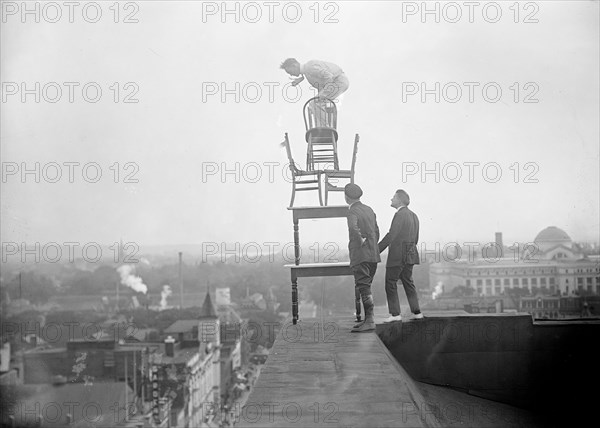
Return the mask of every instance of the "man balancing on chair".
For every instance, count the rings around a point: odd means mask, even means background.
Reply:
[[[295,58],[288,58],[279,66],[292,76],[300,76],[292,81],[292,86],[296,86],[303,81],[305,77],[312,86],[318,90],[318,97],[322,99],[326,98],[334,100],[347,90],[349,86],[349,81],[341,68],[335,64],[328,62],[316,60],[312,60],[302,65]],[[317,126],[326,126],[326,113],[323,107],[317,103],[313,103],[313,107],[317,113],[318,121]]]
[[[363,332],[375,330],[374,315],[374,305],[371,290],[371,286],[377,267],[377,263],[381,261],[378,244],[379,236],[379,230],[376,220],[376,216],[372,209],[360,201],[363,192],[358,185],[352,183],[345,186],[344,191],[346,201],[349,205],[349,212],[347,218],[349,233],[349,247],[350,265],[355,281],[355,287],[358,291],[362,300],[365,314],[365,320],[355,325],[351,332]]]

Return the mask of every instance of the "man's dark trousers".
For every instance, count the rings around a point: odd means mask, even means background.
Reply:
[[[420,313],[417,291],[412,278],[413,264],[403,264],[405,265],[398,266],[386,267],[385,284],[385,288],[390,315],[395,316],[400,315],[400,310],[399,299],[397,289],[397,281],[401,279],[408,300],[411,312],[415,314]]]
[[[377,269],[377,262],[363,262],[359,264],[352,267],[352,271],[355,279],[355,295],[358,299],[358,296],[362,297],[363,301],[363,305],[366,298],[371,296],[371,285],[375,274]],[[365,309],[365,316],[366,314],[366,307]]]

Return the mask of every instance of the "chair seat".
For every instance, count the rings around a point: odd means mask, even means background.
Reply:
[[[352,171],[348,170],[324,170],[323,172],[325,173],[327,177],[336,178],[351,178],[352,176]]]
[[[302,176],[317,175],[322,174],[322,171],[317,170],[313,171],[312,171],[296,170],[298,171],[294,174],[297,176]]]
[[[310,141],[309,140],[309,136],[312,136],[312,140],[313,144],[317,144],[323,140],[324,143],[328,141],[331,142],[331,138],[332,130],[334,137],[336,143],[338,140],[338,135],[337,131],[333,128],[323,127],[316,127],[306,131],[305,138],[306,142]]]

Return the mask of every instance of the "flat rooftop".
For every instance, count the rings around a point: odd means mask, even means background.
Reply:
[[[268,358],[245,405],[239,412],[236,426],[249,427],[297,427],[301,426],[322,427],[433,427],[448,426],[475,427],[538,426],[530,412],[508,405],[473,396],[460,391],[414,381],[396,360],[375,332],[350,333],[354,321],[352,317],[334,316],[324,319],[299,319],[297,326],[287,322],[279,333]],[[376,322],[380,323],[384,317],[376,317]]]

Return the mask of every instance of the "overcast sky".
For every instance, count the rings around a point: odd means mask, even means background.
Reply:
[[[381,230],[387,231],[394,212],[388,203],[396,188],[405,188],[411,196],[411,208],[420,217],[422,242],[493,240],[494,232],[504,231],[505,242],[530,242],[541,229],[554,224],[578,240],[599,241],[599,3],[590,1],[521,3],[517,14],[512,2],[500,3],[502,16],[484,1],[469,20],[469,8],[459,1],[461,19],[455,19],[458,9],[439,3],[440,23],[431,15],[421,16],[420,2],[328,2],[309,9],[312,3],[301,3],[298,23],[295,5],[279,1],[269,22],[269,8],[261,2],[240,8],[239,24],[233,14],[221,16],[220,2],[149,2],[122,4],[117,18],[110,2],[101,4],[102,15],[95,24],[95,8],[75,9],[71,24],[67,7],[40,9],[40,23],[31,15],[22,15],[21,3],[4,2],[1,30],[2,130],[2,241],[29,242],[136,242],[140,244],[200,244],[204,242],[287,242],[293,239],[285,151],[278,145],[288,131],[295,159],[304,166],[306,151],[301,105],[311,96],[307,80],[300,85],[302,94],[295,103],[296,92],[281,90],[290,78],[278,65],[287,57],[331,61],[342,67],[351,82],[339,108],[339,147],[341,167],[349,167],[354,134],[361,134],[355,181],[364,189],[363,201],[375,209]],[[348,240],[345,222],[340,219],[301,223],[302,243]],[[316,194],[309,192],[298,195],[296,205],[316,205]],[[31,174],[21,177],[22,166],[32,169],[40,162],[40,182]],[[88,164],[85,177],[91,182],[96,174],[95,162],[103,174],[96,184],[85,181],[81,166]],[[438,162],[440,174],[421,175],[422,167],[433,170]],[[21,83],[34,90],[22,102]],[[331,196],[331,205],[344,203],[341,192]],[[233,91],[221,102],[221,83]],[[62,178],[52,184],[56,171],[54,162],[61,166]],[[72,184],[66,162],[76,162]],[[434,92],[421,99],[421,83]],[[221,176],[222,167],[235,171],[238,162],[240,172]],[[35,102],[35,83],[40,81],[39,103]],[[63,82],[73,82],[73,102],[69,102],[69,86]],[[98,86],[103,91],[97,102],[92,102]],[[469,183],[469,162],[476,166]],[[439,85],[439,102],[435,102],[436,81]],[[87,101],[81,89],[87,84]]]

